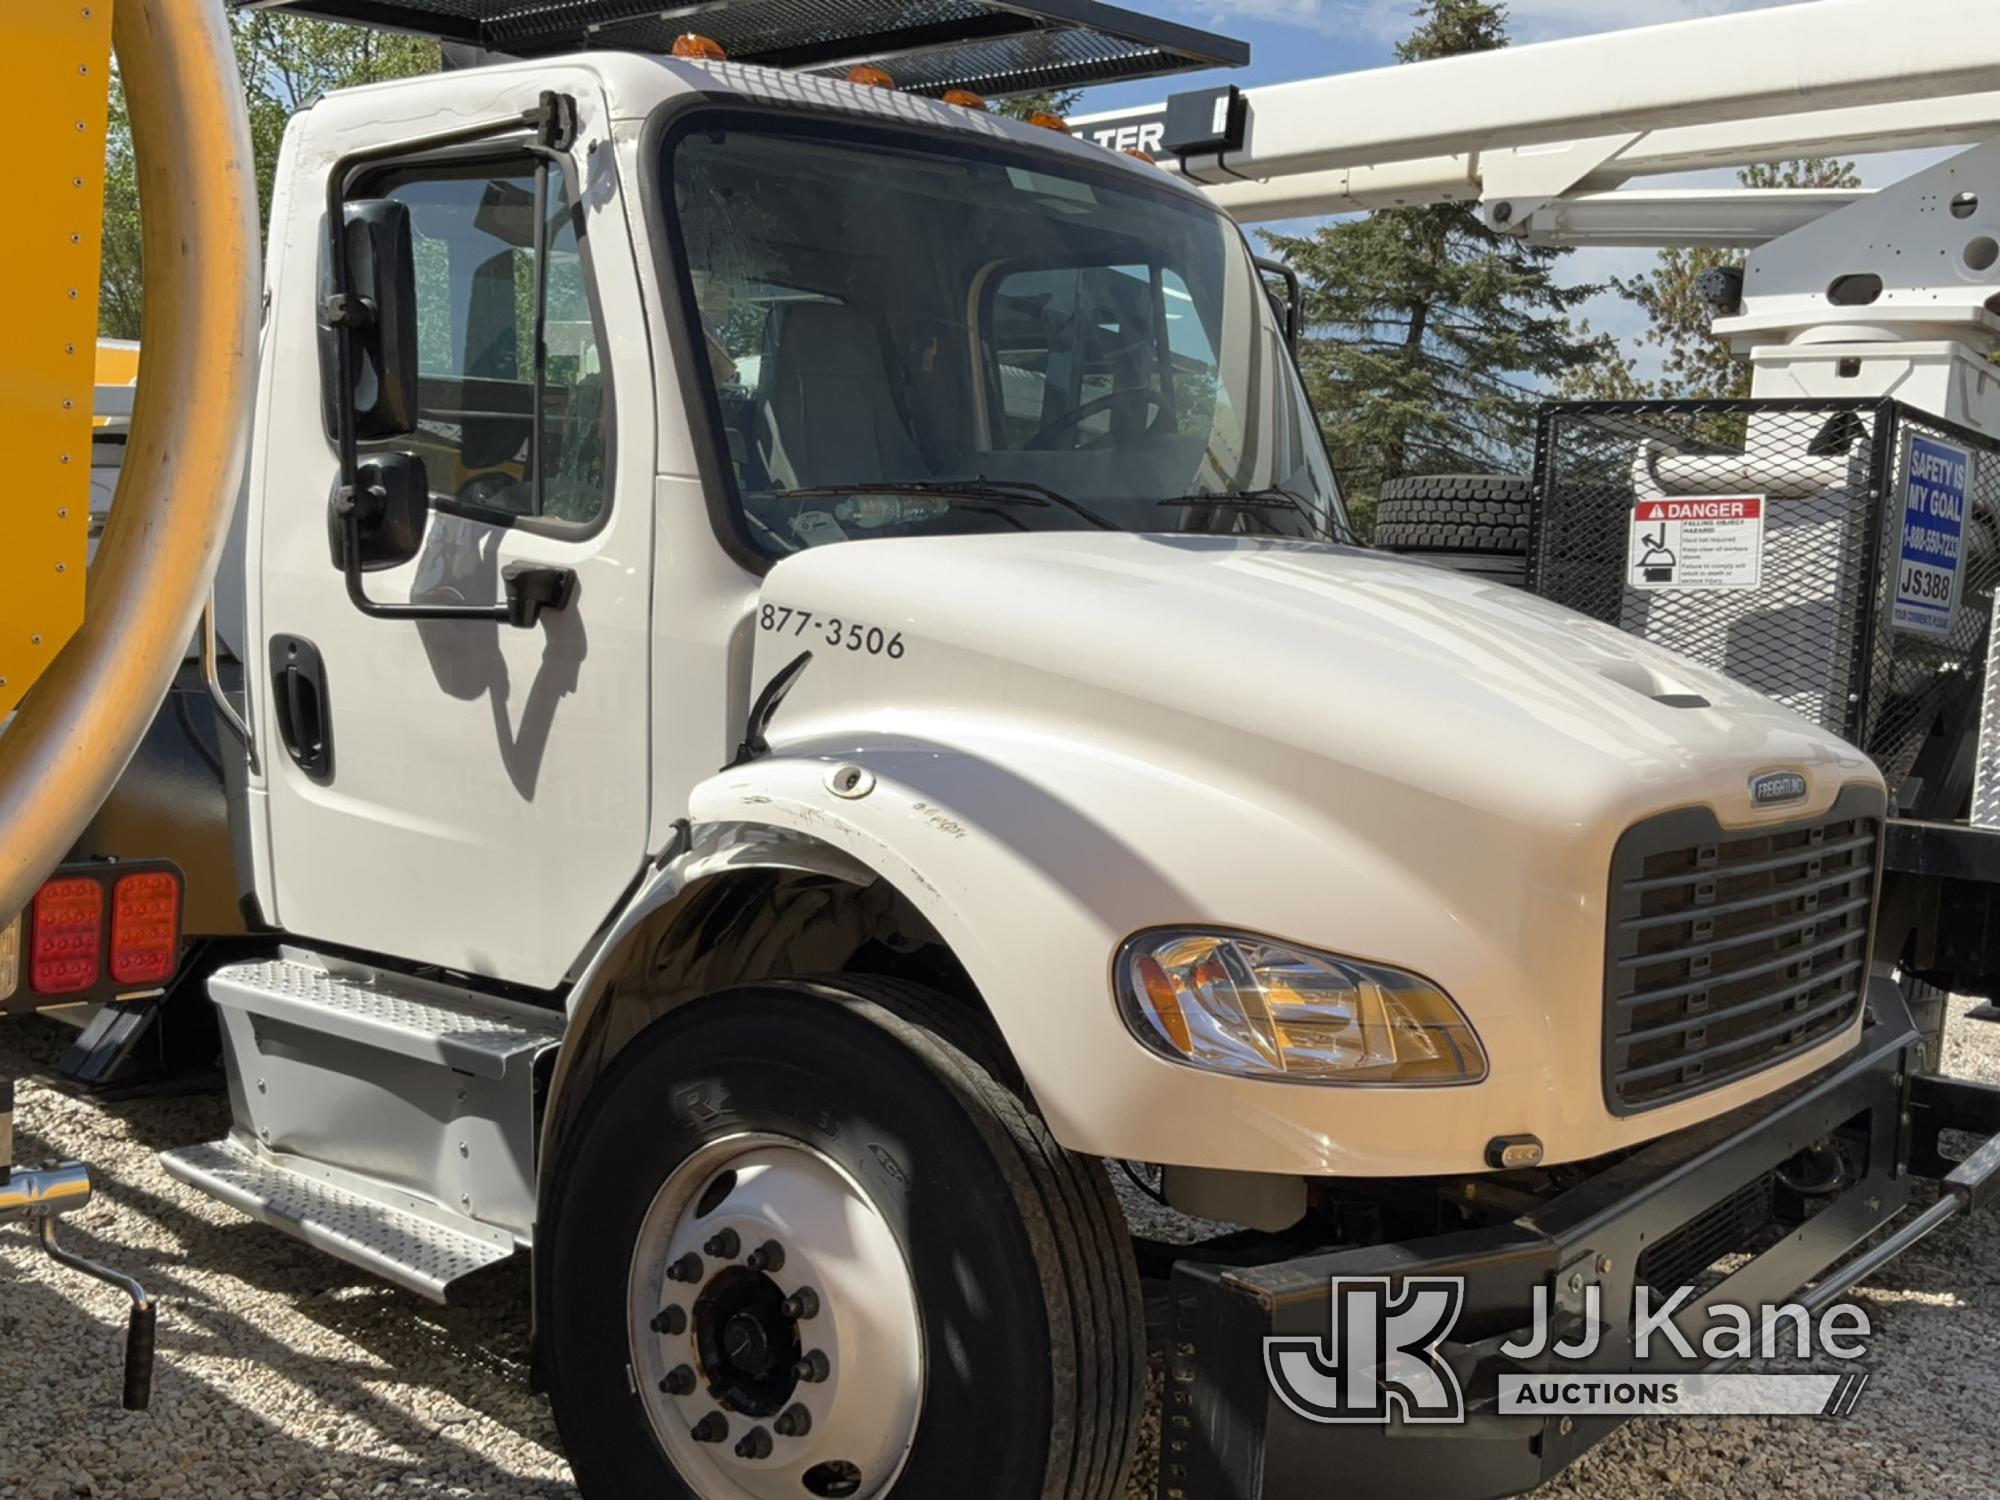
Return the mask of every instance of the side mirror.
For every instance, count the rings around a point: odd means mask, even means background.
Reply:
[[[357,439],[397,437],[415,429],[418,409],[418,351],[414,251],[408,206],[390,199],[356,199],[343,204],[348,291],[342,300],[329,299],[323,314],[323,386],[328,404],[328,432],[340,431],[334,402],[351,401]],[[349,389],[338,391],[332,347],[342,323],[353,331]]]
[[[414,558],[422,546],[430,505],[427,469],[422,459],[411,453],[386,453],[364,457],[359,466],[357,492],[349,503],[337,489],[328,511],[329,538],[334,566],[344,572],[349,569],[348,540],[350,534],[358,539],[360,571],[375,571],[398,566]]]

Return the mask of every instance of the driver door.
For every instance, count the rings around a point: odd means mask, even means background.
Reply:
[[[273,416],[259,433],[263,518],[257,539],[259,731],[268,806],[267,918],[308,938],[544,988],[556,986],[643,865],[648,824],[650,441],[645,420],[613,424],[616,397],[643,415],[651,383],[643,338],[609,334],[645,325],[611,154],[581,144],[611,138],[602,98],[571,75],[581,125],[546,184],[546,251],[537,259],[537,156],[525,130],[441,151],[419,139],[349,179],[349,194],[406,208],[415,270],[416,413],[408,430],[360,443],[363,458],[414,454],[426,472],[430,506],[414,557],[363,575],[368,599],[386,605],[500,605],[511,566],[569,570],[571,597],[527,629],[489,618],[379,619],[358,609],[329,550],[329,505],[340,467],[320,414],[326,365],[292,338],[270,376]],[[313,110],[307,134],[325,133],[330,155],[363,149],[386,134],[367,101],[333,98]],[[459,119],[533,108],[542,89],[566,86],[559,68],[510,100],[484,82]],[[308,201],[291,205],[293,245],[316,244],[325,285],[324,210]],[[302,321],[322,289],[301,286],[295,255],[273,307]],[[539,412],[533,375],[537,326],[545,349]],[[450,113],[434,96],[421,130]]]

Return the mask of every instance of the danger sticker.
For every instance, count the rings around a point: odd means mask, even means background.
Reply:
[[[1764,496],[1715,496],[1640,501],[1633,509],[1627,585],[1639,590],[1754,590],[1760,586],[1766,500]]]

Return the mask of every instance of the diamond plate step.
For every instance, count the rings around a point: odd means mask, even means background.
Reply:
[[[332,1255],[436,1301],[444,1302],[453,1283],[512,1256],[515,1242],[507,1233],[449,1214],[445,1211],[384,1190],[377,1196],[356,1183],[337,1184],[231,1139],[162,1152],[160,1160],[170,1175],[221,1202]]]
[[[289,955],[275,960],[224,966],[209,979],[209,993],[219,1005],[299,1024],[313,1031],[427,1061],[482,1078],[502,1078],[514,1064],[531,1062],[537,1051],[561,1041],[562,1015],[441,984],[361,970],[346,974],[326,961],[305,962]]]

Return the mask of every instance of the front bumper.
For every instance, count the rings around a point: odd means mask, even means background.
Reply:
[[[1737,1205],[1801,1150],[1838,1134],[1853,1163],[1851,1184],[1740,1266],[1690,1299],[1678,1322],[1700,1328],[1713,1304],[1827,1303],[1956,1212],[1980,1207],[2000,1182],[2000,1088],[1919,1075],[1923,1048],[1893,983],[1877,980],[1869,992],[1870,1021],[1852,1055],[1754,1104],[1650,1144],[1504,1224],[1261,1266],[1178,1263],[1172,1277],[1172,1336],[1162,1427],[1160,1500],[1281,1500],[1326,1494],[1329,1484],[1357,1493],[1463,1500],[1520,1493],[1545,1482],[1617,1427],[1620,1418],[1499,1415],[1493,1402],[1500,1373],[1550,1369],[1549,1356],[1518,1363],[1498,1350],[1530,1329],[1535,1289],[1546,1289],[1559,1334],[1574,1331],[1594,1284],[1607,1322],[1595,1354],[1562,1370],[1687,1370],[1691,1364],[1659,1340],[1646,1361],[1635,1360],[1630,1325],[1639,1262],[1706,1265],[1720,1255],[1756,1247],[1728,1237]],[[1332,1279],[1418,1276],[1464,1277],[1466,1300],[1439,1352],[1465,1391],[1466,1420],[1451,1425],[1309,1421],[1280,1400],[1265,1369],[1265,1338],[1328,1338]],[[1870,1250],[1855,1249],[1907,1208],[1915,1180],[1944,1178],[1941,1200]],[[1988,1140],[1961,1165],[1938,1153],[1940,1130],[1968,1130]],[[1679,1284],[1655,1286],[1655,1301]]]

